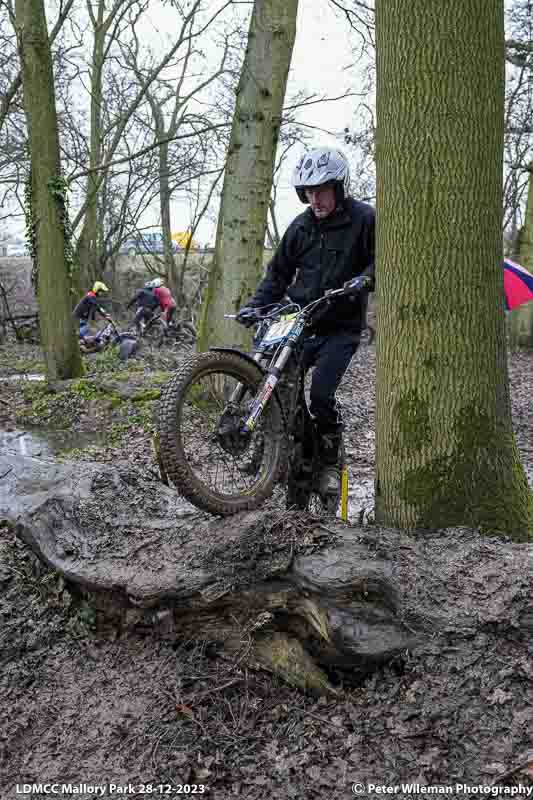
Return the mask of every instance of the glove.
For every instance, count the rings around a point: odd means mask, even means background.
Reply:
[[[343,284],[345,289],[349,294],[356,294],[362,291],[371,289],[372,283],[372,279],[368,276],[360,275]]]
[[[245,326],[246,327],[250,327],[257,322],[257,312],[255,308],[250,306],[246,306],[239,310],[235,318],[236,322]]]

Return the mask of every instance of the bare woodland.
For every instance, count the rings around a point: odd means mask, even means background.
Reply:
[[[304,0],[168,0],[163,32],[154,33],[151,17],[156,0],[0,0],[0,234],[24,220],[38,311],[28,311],[17,294],[17,269],[0,273],[0,435],[0,615],[3,619],[0,688],[5,695],[6,733],[0,742],[0,775],[11,792],[17,782],[86,771],[85,778],[207,783],[214,798],[329,797],[334,785],[352,797],[351,783],[380,777],[438,785],[463,778],[487,785],[530,781],[533,725],[531,686],[532,387],[533,303],[504,315],[502,261],[505,253],[533,272],[533,0],[320,0],[321,13],[341,19],[353,45],[353,62],[345,67],[352,114],[335,134],[350,162],[353,194],[378,210],[374,345],[361,345],[341,387],[347,456],[354,493],[369,491],[374,506],[346,522],[284,508],[278,485],[264,507],[223,520],[199,511],[162,482],[153,448],[161,387],[192,352],[144,350],[134,367],[81,359],[71,312],[78,297],[113,269],[124,243],[142,234],[154,209],[163,235],[163,252],[143,262],[145,273],[162,278],[199,324],[197,350],[249,340],[249,334],[222,319],[245,303],[263,272],[266,248],[280,242],[279,192],[296,157],[328,130],[304,124],[301,110],[318,103],[325,111],[337,97],[293,90],[299,67],[292,57]],[[177,200],[188,207],[187,230],[192,241],[207,218],[216,230],[214,248],[196,268],[189,243],[177,259],[172,244]],[[68,429],[70,448],[25,450],[23,428]],[[21,342],[19,323],[38,323],[41,343]],[[38,386],[26,379],[35,362],[45,374]],[[188,273],[201,270],[191,294]],[[294,216],[303,209],[294,195]]]

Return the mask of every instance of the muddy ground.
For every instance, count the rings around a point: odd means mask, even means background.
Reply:
[[[212,651],[209,642],[172,641],[146,630],[122,635],[115,630],[96,630],[93,610],[54,574],[43,568],[9,528],[0,529],[0,692],[3,723],[0,730],[0,799],[18,798],[16,784],[54,782],[95,785],[141,783],[203,786],[208,797],[253,799],[382,796],[373,790],[366,793],[351,784],[484,785],[486,797],[490,784],[530,787],[528,750],[533,752],[533,643],[519,629],[488,629],[475,637],[441,637],[383,669],[356,687],[346,687],[340,700],[313,699],[287,687],[265,673],[253,673]],[[162,354],[146,352],[127,369],[109,359],[92,364],[84,382],[49,393],[36,381],[8,381],[0,384],[0,427],[15,436],[36,424],[71,432],[61,442],[43,439],[42,447],[71,450],[75,457],[106,461],[126,457],[147,470],[155,470],[150,446],[151,418],[158,387],[182,354],[167,350]],[[352,487],[352,515],[370,507],[374,452],[374,347],[361,346],[340,393],[345,406]],[[533,354],[521,354],[510,357],[514,424],[521,454],[529,475],[533,476]],[[0,347],[0,375],[39,373],[41,357],[38,348],[8,344]],[[480,790],[454,792],[454,796],[480,796]],[[126,796],[164,796],[138,790]],[[75,796],[86,798],[95,796],[88,787]],[[399,788],[396,797],[409,797],[409,791]]]

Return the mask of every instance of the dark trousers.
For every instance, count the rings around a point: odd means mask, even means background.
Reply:
[[[335,393],[350,362],[359,345],[359,334],[351,332],[341,332],[322,336],[316,335],[305,340],[304,345],[303,362],[306,370],[314,366],[311,382],[310,397],[310,410],[315,419],[317,429],[321,434],[336,433],[340,434],[342,430],[342,421],[335,397]]]
[[[152,317],[155,311],[142,306],[139,306],[136,311],[134,322],[135,325],[139,325],[141,321],[148,322]]]

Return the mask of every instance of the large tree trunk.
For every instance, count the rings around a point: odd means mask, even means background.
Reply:
[[[466,524],[526,536],[531,524],[531,495],[519,459],[512,431],[506,355],[503,297],[501,216],[504,80],[503,0],[451,0],[443,5],[420,0],[377,0],[377,116],[378,318],[376,512],[380,521],[403,528]]]
[[[179,273],[172,247],[171,213],[170,206],[172,195],[169,178],[169,142],[165,141],[175,134],[176,128],[175,120],[166,130],[163,109],[158,100],[152,93],[148,91],[147,95],[155,125],[155,135],[156,141],[163,141],[158,150],[158,169],[161,224],[163,240],[163,256],[168,285],[176,296],[177,289],[179,284]]]
[[[231,342],[245,344],[249,339],[248,335],[223,319],[224,313],[235,311],[250,297],[263,273],[263,255],[266,223],[276,150],[287,78],[295,36],[298,0],[255,0],[248,37],[248,43],[240,79],[226,166],[213,263],[203,308],[199,339],[199,349],[204,350],[213,345]]]
[[[78,239],[76,253],[79,270],[76,280],[76,287],[78,291],[89,288],[98,277],[101,263],[99,244],[102,238],[99,234],[98,200],[101,178],[96,170],[100,166],[102,154],[101,132],[102,128],[102,110],[103,94],[102,89],[105,39],[108,27],[107,23],[104,19],[105,4],[104,0],[99,1],[97,11],[97,17],[93,19],[93,48],[91,68],[90,138],[89,163],[90,172],[87,179],[86,209],[81,233]]]
[[[82,363],[77,338],[74,331],[70,282],[65,253],[65,200],[53,190],[59,188],[61,175],[58,131],[52,65],[43,0],[16,0],[16,26],[22,70],[24,105],[27,120],[31,163],[31,202],[34,230],[35,258],[38,277],[38,294],[40,329],[48,378],[67,378],[82,375]]]
[[[167,141],[159,146],[159,189],[162,233],[163,237],[164,259],[168,282],[168,284],[175,295],[179,282],[178,266],[177,266],[172,247],[171,213],[170,209],[171,193],[169,182],[169,145]],[[163,116],[159,110],[160,119],[156,127],[156,135],[159,140],[165,136]]]
[[[528,192],[524,225],[520,232],[517,259],[519,263],[533,273],[533,165],[529,166]],[[528,347],[533,349],[533,301],[514,310],[510,315],[510,343],[513,348]]]

